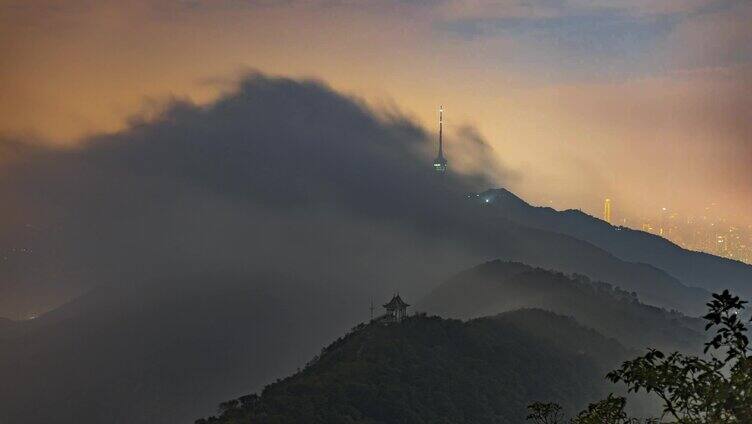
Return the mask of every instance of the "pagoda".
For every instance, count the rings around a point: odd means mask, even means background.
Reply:
[[[384,321],[393,322],[399,322],[408,316],[406,310],[410,305],[404,302],[401,298],[399,294],[395,294],[391,301],[383,305],[387,312],[383,317]]]

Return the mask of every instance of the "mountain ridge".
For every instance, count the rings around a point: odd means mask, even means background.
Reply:
[[[386,326],[377,323],[363,324],[323,349],[322,354],[301,371],[268,386],[259,395],[250,395],[222,403],[220,416],[197,420],[196,423],[260,423],[284,422],[331,423],[456,423],[467,424],[522,423],[526,414],[526,405],[537,398],[558,399],[569,413],[587,404],[587,394],[606,392],[602,375],[613,362],[604,358],[622,357],[628,353],[619,343],[581,326],[571,319],[538,309],[531,309],[463,322],[419,315],[409,317],[400,323]]]
[[[573,317],[578,323],[615,338],[626,346],[638,349],[653,347],[669,350],[692,350],[701,345],[703,323],[700,319],[688,317],[676,311],[671,311],[641,303],[635,292],[628,292],[618,287],[580,275],[571,276],[516,262],[494,260],[463,271],[448,279],[418,303],[417,309],[449,318],[469,319],[480,316],[493,315],[521,308],[534,307],[549,310],[555,313]],[[641,328],[641,332],[635,332],[633,328]]]
[[[730,287],[746,297],[752,295],[752,266],[733,259],[721,257],[706,253],[685,249],[662,237],[642,231],[613,225],[576,209],[570,209],[559,211],[549,207],[533,206],[506,188],[489,189],[477,195],[490,206],[501,212],[506,218],[527,226],[558,232],[589,242],[610,252],[623,260],[650,264],[670,274],[689,286],[701,287],[711,291]]]

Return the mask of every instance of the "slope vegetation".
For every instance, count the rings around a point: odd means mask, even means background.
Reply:
[[[362,325],[324,349],[304,370],[266,387],[260,395],[249,395],[220,405],[221,416],[198,420],[197,423],[403,423],[454,423],[491,424],[524,422],[527,404],[536,399],[556,399],[570,412],[586,404],[589,395],[605,392],[603,373],[614,362],[610,358],[624,357],[626,351],[616,342],[580,326],[571,319],[540,310],[527,310],[466,322],[421,316],[411,317],[399,324],[387,326],[379,324]]]
[[[580,323],[617,339],[626,346],[638,349],[653,347],[665,349],[691,350],[702,344],[702,323],[699,319],[687,317],[676,311],[670,311],[641,303],[635,292],[628,292],[603,282],[593,281],[582,275],[569,276],[519,263],[496,260],[474,267],[451,278],[426,297],[417,307],[421,310],[452,318],[469,318],[494,314],[519,308],[536,307],[573,317]]]

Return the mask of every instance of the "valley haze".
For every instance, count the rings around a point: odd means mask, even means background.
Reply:
[[[653,305],[697,316],[709,292],[686,284],[654,264],[627,261],[609,251],[610,246],[581,240],[565,214],[549,210],[545,220],[526,222],[514,214],[529,206],[517,198],[511,207],[500,200],[488,204],[474,195],[495,184],[484,171],[487,145],[481,138],[447,140],[465,147],[468,157],[478,157],[476,172],[450,171],[439,179],[429,167],[434,135],[398,112],[377,114],[358,100],[337,93],[321,83],[254,74],[247,76],[237,90],[204,107],[178,100],[157,117],[116,133],[97,136],[74,148],[55,148],[4,140],[3,149],[11,159],[1,167],[0,194],[14,205],[12,217],[3,222],[2,244],[23,246],[33,252],[2,268],[2,309],[7,317],[43,298],[51,311],[34,320],[3,323],[0,367],[7,383],[0,394],[2,419],[11,422],[186,422],[206,414],[221,400],[257,389],[307,362],[323,344],[367,318],[369,302],[399,292],[408,299],[420,299],[451,275],[489,259],[504,258],[606,281]],[[748,265],[729,265],[717,257],[713,263],[752,276]],[[517,298],[514,308],[543,306]],[[590,217],[591,224],[609,232],[614,228]],[[671,251],[682,258],[694,255],[673,246]],[[562,220],[561,228],[550,228],[550,220]],[[497,314],[510,308],[484,309]],[[660,337],[645,342],[664,343]]]

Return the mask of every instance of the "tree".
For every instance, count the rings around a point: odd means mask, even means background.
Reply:
[[[218,411],[221,414],[227,414],[239,408],[240,402],[238,399],[233,399],[219,404]]]
[[[661,417],[646,422],[663,422],[667,419],[676,424],[752,424],[752,354],[746,334],[747,328],[739,317],[746,303],[726,290],[719,294],[713,294],[713,299],[707,305],[710,311],[703,317],[707,322],[705,330],[716,329],[714,337],[705,344],[704,352],[711,355],[705,359],[676,352],[667,355],[657,349],[649,349],[645,355],[624,363],[620,368],[609,373],[606,377],[613,382],[622,382],[626,384],[629,392],[638,392],[642,390],[655,394],[662,400],[664,409]],[[626,399],[610,395],[607,399],[594,403],[571,420],[572,424],[609,424],[638,423],[636,419],[630,419],[624,411]],[[536,420],[538,416],[531,414],[527,419]],[[536,403],[529,407],[534,412],[533,405],[556,405]],[[543,420],[535,422],[548,424]]]
[[[257,406],[261,398],[256,394],[251,394],[249,395],[241,396],[238,400],[242,409],[247,410],[251,410]]]
[[[626,399],[623,397],[615,397],[611,394],[605,399],[589,405],[587,409],[581,412],[571,420],[571,424],[639,424],[640,420],[633,418],[629,418],[624,410],[626,406]],[[647,420],[646,424],[655,421]]]
[[[664,409],[662,418],[669,418],[680,424],[752,423],[752,365],[746,327],[739,318],[739,314],[745,307],[746,302],[730,294],[727,290],[720,294],[713,294],[713,300],[707,304],[710,312],[703,317],[707,322],[705,329],[717,328],[715,336],[705,344],[705,353],[711,352],[708,359],[685,355],[675,352],[668,355],[651,348],[646,355],[624,363],[620,368],[608,374],[607,378],[614,382],[624,382],[631,392],[645,391],[656,394],[663,401]]]
[[[562,407],[555,403],[550,403],[536,402],[527,406],[530,413],[527,417],[527,420],[531,420],[536,424],[559,424],[562,419]]]

